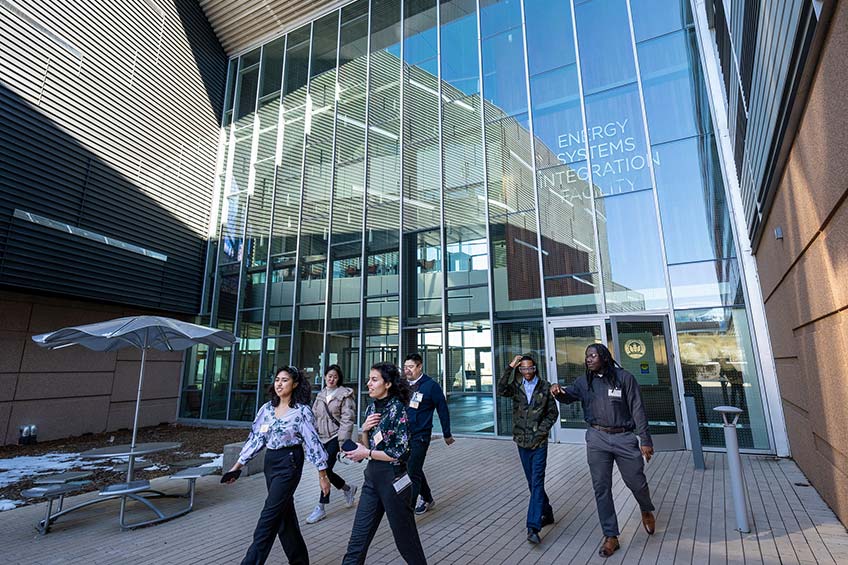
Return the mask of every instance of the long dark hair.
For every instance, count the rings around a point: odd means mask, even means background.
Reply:
[[[385,383],[391,384],[388,390],[389,397],[397,397],[405,406],[409,402],[411,395],[411,391],[407,379],[402,377],[398,368],[393,363],[385,362],[381,362],[373,365],[371,369],[379,372]]]
[[[616,386],[621,386],[617,378],[615,369],[616,367],[620,368],[621,366],[613,357],[608,348],[603,343],[596,343],[589,345],[586,349],[586,353],[588,353],[589,349],[595,349],[603,365],[603,375],[609,378],[612,383]],[[586,374],[590,391],[593,377],[587,366],[586,369]]]
[[[324,372],[324,378],[331,371],[336,371],[338,378],[337,386],[340,387],[344,386],[344,374],[340,366],[336,364],[331,364],[333,365],[328,366]]]
[[[285,372],[291,377],[296,386],[293,391],[289,403],[289,407],[294,407],[299,404],[304,405],[310,405],[311,395],[311,388],[303,372],[295,366],[282,366],[275,374],[275,379],[280,373]],[[272,406],[277,407],[280,403],[280,398],[276,393],[273,381],[268,389],[271,399]]]

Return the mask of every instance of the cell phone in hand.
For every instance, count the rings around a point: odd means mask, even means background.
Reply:
[[[233,471],[229,471],[223,474],[220,482],[223,484],[228,482],[232,480],[236,480],[240,477],[241,469]]]
[[[343,451],[352,451],[356,450],[358,446],[356,442],[355,442],[350,439],[346,439],[341,446]]]

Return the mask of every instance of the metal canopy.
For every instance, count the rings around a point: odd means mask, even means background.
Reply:
[[[259,45],[262,41],[312,19],[317,15],[321,14],[350,2],[350,0],[200,0],[199,4],[227,54],[231,56],[251,47]]]

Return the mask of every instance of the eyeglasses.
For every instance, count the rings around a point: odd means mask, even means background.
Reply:
[[[524,372],[530,372],[535,371],[536,367],[532,366],[530,367],[519,367],[519,371]]]

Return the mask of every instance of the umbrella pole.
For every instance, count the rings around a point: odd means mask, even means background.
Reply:
[[[133,430],[131,446],[131,451],[134,451],[136,446],[138,418],[140,408],[142,389],[144,374],[146,351],[147,351],[144,347],[141,351],[141,358],[139,379],[133,426]],[[127,482],[131,482],[133,479],[134,465],[134,456],[131,454],[128,461],[128,474]]]

